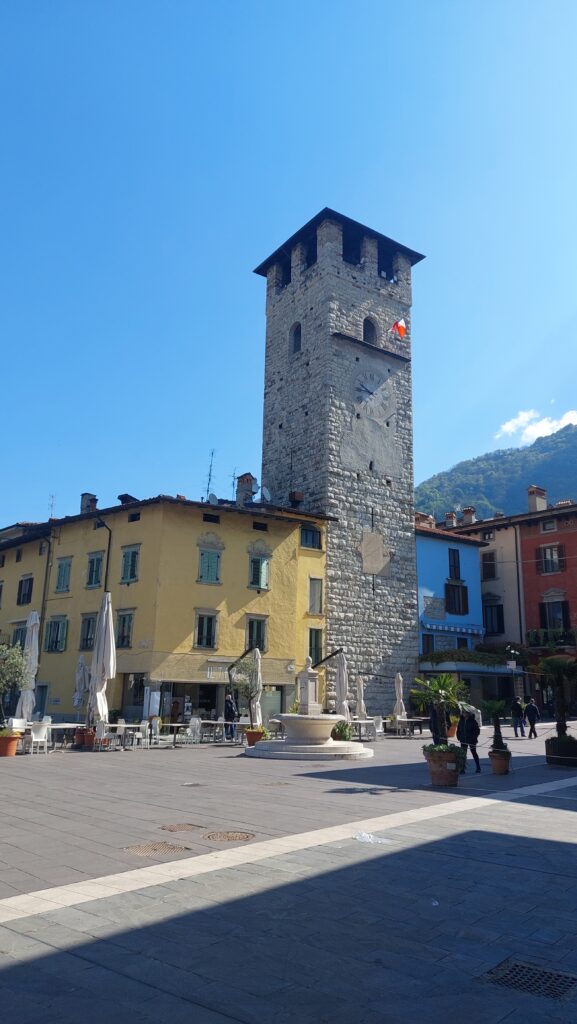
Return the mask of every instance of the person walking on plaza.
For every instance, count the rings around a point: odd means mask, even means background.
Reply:
[[[457,737],[461,746],[465,753],[465,760],[469,748],[476,766],[476,774],[481,772],[480,761],[477,752],[477,746],[480,730],[474,712],[462,712],[460,716],[457,731]],[[461,774],[465,773],[466,767],[466,760],[461,770]]]
[[[226,693],[224,712],[225,726],[225,735],[227,740],[234,740],[236,729],[235,722],[238,717],[238,709],[232,693]]]
[[[538,707],[537,707],[533,698],[531,698],[525,708],[525,716],[530,726],[528,738],[537,738],[536,728],[535,728],[537,720],[540,719],[540,713]]]
[[[518,737],[518,730],[520,731],[521,737],[525,737],[524,723],[525,715],[521,701],[519,697],[515,697],[511,706],[511,716],[515,737]]]

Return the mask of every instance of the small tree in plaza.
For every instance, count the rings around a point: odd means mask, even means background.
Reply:
[[[558,737],[567,736],[567,714],[566,685],[573,683],[577,680],[577,659],[568,655],[552,655],[542,659],[537,666],[537,670],[553,688],[554,694],[556,729]]]
[[[415,685],[410,692],[410,697],[413,704],[420,709],[433,709],[437,720],[438,732],[441,744],[446,744],[447,738],[447,712],[458,712],[468,694],[468,687],[450,673],[442,673],[431,679],[415,679]]]
[[[5,644],[0,644],[0,718],[3,723],[5,719],[4,710],[4,698],[7,693],[22,689],[26,678],[26,662],[22,648],[18,645],[12,646]]]

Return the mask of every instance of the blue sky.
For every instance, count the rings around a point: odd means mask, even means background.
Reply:
[[[0,7],[0,111],[2,136],[0,262],[3,439],[0,523],[46,518],[52,503],[55,516],[76,513],[81,490],[93,491],[106,506],[125,490],[139,497],[178,492],[195,499],[204,494],[211,448],[215,450],[212,490],[229,498],[233,473],[250,469],[259,477],[264,339],[264,282],[250,271],[274,248],[326,204],[428,255],[414,272],[413,332],[415,481],[493,448],[524,443],[564,422],[577,422],[575,387],[576,288],[576,138],[574,125],[577,7],[572,0],[461,0],[266,2],[163,0],[5,0]]]

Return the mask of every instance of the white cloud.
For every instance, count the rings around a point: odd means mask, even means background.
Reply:
[[[539,411],[533,410],[518,411],[516,416],[502,424],[495,436],[497,440],[506,436],[516,439],[519,444],[529,444],[533,442],[539,437],[547,436],[570,424],[577,425],[577,410],[569,410],[557,419],[546,416],[542,417]]]

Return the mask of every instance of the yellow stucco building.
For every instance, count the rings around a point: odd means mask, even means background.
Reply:
[[[314,663],[323,657],[325,580],[325,520],[321,517],[250,501],[250,473],[240,478],[236,502],[204,503],[166,495],[142,501],[121,494],[119,505],[99,510],[93,495],[83,494],[81,514],[38,524],[18,524],[0,531],[0,641],[23,642],[27,614],[37,610],[41,620],[36,710],[61,721],[77,715],[72,703],[76,668],[81,654],[90,666],[97,614],[105,587],[111,594],[117,644],[117,677],[108,684],[108,706],[136,719],[158,710],[163,717],[222,714],[228,666],[250,647],[258,646],[262,653],[265,712],[285,711],[293,700],[295,676],[310,653]]]

